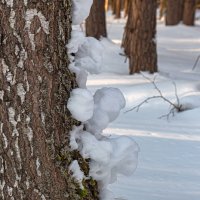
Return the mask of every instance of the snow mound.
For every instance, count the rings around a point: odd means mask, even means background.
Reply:
[[[71,113],[73,117],[79,121],[84,122],[91,118],[93,114],[94,106],[94,102],[93,97],[90,91],[86,89],[77,88],[71,91],[70,97],[67,104],[67,107]]]
[[[197,93],[192,95],[188,95],[183,97],[179,99],[180,102],[179,103],[181,106],[181,110],[190,110],[200,107],[200,94],[199,92]]]

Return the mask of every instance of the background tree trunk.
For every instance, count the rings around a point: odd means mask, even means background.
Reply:
[[[152,73],[157,71],[157,61],[156,44],[155,40],[156,28],[156,10],[157,4],[156,0],[147,0],[143,1],[133,0],[131,4],[131,8],[129,12],[128,19],[126,27],[125,39],[125,43],[123,45],[127,44],[128,48],[124,45],[126,55],[129,57],[129,64],[130,74],[137,73],[141,71],[149,71]]]
[[[177,25],[182,20],[183,10],[183,0],[167,0],[166,18],[166,25]]]
[[[128,17],[125,28],[122,41],[122,45],[121,45],[124,49],[125,54],[128,56],[130,56],[130,38],[132,34],[133,19],[132,15],[133,17],[133,12],[132,1],[129,1],[128,16]]]
[[[86,36],[96,37],[94,38],[99,39],[100,39],[101,36],[106,37],[107,37],[106,23],[105,10],[105,0],[94,0],[93,3],[92,7],[90,11],[90,14],[86,21]]]
[[[34,200],[46,199],[51,200],[77,199],[82,199],[79,187],[69,171],[68,166],[72,160],[77,159],[88,166],[78,153],[70,152],[69,147],[69,132],[74,124],[79,124],[71,116],[69,112],[66,108],[66,103],[71,91],[76,85],[75,78],[70,72],[67,67],[69,62],[66,52],[65,46],[70,36],[71,28],[71,9],[69,0],[63,1],[52,0],[45,4],[42,0],[28,1],[6,1],[0,0],[0,106],[0,199],[4,200],[19,200],[23,199]],[[84,184],[89,193],[83,199],[98,199],[97,194],[97,190],[89,182]]]
[[[196,1],[194,0],[184,0],[184,4],[183,19],[183,23],[186,25],[194,26],[192,25],[194,25],[195,17]]]
[[[116,1],[115,6],[116,6],[115,11],[116,9],[115,18],[117,19],[121,18],[121,0],[114,0]]]
[[[127,17],[128,16],[128,12],[130,5],[130,0],[124,0],[124,17]]]

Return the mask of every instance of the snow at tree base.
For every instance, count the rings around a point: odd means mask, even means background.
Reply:
[[[72,37],[67,46],[68,50],[68,54],[71,60],[70,69],[76,76],[77,83],[80,88],[73,89],[71,92],[70,97],[67,103],[67,107],[74,118],[82,122],[82,125],[74,127],[70,135],[70,144],[71,150],[78,150],[85,159],[90,159],[90,165],[89,176],[98,181],[100,195],[100,199],[105,200],[114,200],[114,193],[108,190],[108,185],[115,182],[116,182],[118,174],[130,175],[136,170],[138,154],[139,149],[137,144],[130,136],[119,136],[115,138],[103,137],[102,132],[109,124],[111,122],[116,119],[120,112],[125,106],[125,100],[123,95],[119,89],[108,87],[97,90],[94,95],[86,88],[87,74],[101,73],[104,47],[100,42],[94,38],[90,37],[85,37],[81,32],[79,24],[87,17],[91,4],[89,3],[83,5],[82,1],[73,0],[73,7],[72,22],[73,24]],[[74,178],[79,182],[80,188],[84,189],[82,183],[83,179],[91,178],[84,176],[77,161],[75,159],[70,165],[70,171],[72,171]],[[79,12],[80,8],[83,13],[79,17]]]
[[[166,27],[161,20],[157,22],[158,67],[160,72],[153,75],[146,73],[128,76],[128,63],[123,55],[123,51],[120,46],[126,19],[117,20],[107,12],[108,39],[102,38],[100,42],[90,37],[85,37],[78,26],[73,26],[72,38],[68,46],[68,53],[76,53],[76,57],[72,57],[71,70],[76,74],[79,87],[83,88],[72,91],[68,106],[73,116],[83,122],[83,125],[74,128],[71,132],[71,138],[70,145],[72,150],[78,149],[83,157],[91,159],[90,168],[90,175],[99,182],[101,190],[101,199],[106,200],[118,199],[135,200],[200,200],[200,127],[199,123],[200,111],[200,63],[192,70],[194,63],[200,52],[200,38],[199,34],[200,28],[200,21],[196,21],[197,27],[187,27],[183,25],[172,27]],[[152,99],[141,105],[138,111],[134,110],[128,111],[148,98],[159,94],[150,80],[154,80],[162,95],[175,104],[180,104],[183,111],[170,113],[171,107],[164,99]],[[81,172],[78,164],[75,160],[71,165],[71,169],[80,184],[84,176]],[[77,20],[75,25],[80,24],[83,18]],[[137,163],[137,154],[139,150],[139,155]],[[76,107],[79,103],[80,108]]]

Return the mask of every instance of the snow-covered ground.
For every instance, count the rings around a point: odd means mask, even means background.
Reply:
[[[158,94],[153,85],[142,75],[138,74],[130,76],[128,74],[128,63],[125,63],[125,57],[120,55],[121,50],[120,46],[125,24],[125,19],[115,20],[110,15],[108,18],[108,35],[111,40],[103,39],[102,43],[104,47],[102,73],[88,76],[87,86],[93,94],[97,89],[104,87],[115,87],[120,89],[124,95],[126,100],[126,107],[122,111],[118,119],[111,123],[103,133],[112,137],[116,135],[125,135],[133,137],[140,147],[139,159],[137,169],[133,175],[129,177],[120,176],[117,182],[109,187],[120,199],[135,200],[200,200],[200,94],[200,61],[194,70],[192,70],[194,63],[200,53],[200,20],[195,27],[188,27],[181,25],[171,27],[167,27],[160,21],[158,21],[157,32],[158,56],[158,61],[159,73],[152,75],[145,73],[143,74],[152,80],[156,76],[155,81],[164,96],[173,102],[176,102],[176,94],[173,82],[175,82],[180,103],[184,105],[188,110],[169,117],[169,119],[159,117],[168,113],[170,109],[169,104],[161,99],[152,99],[141,107],[137,113],[135,110],[126,112],[147,98]]]

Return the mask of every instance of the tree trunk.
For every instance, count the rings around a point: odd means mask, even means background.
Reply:
[[[182,19],[183,9],[183,0],[167,0],[166,18],[166,25],[175,25],[179,24]]]
[[[156,28],[156,9],[157,5],[156,0],[146,0],[140,1],[136,0],[132,0],[131,7],[129,12],[128,19],[126,26],[124,39],[124,43],[123,43],[125,50],[126,55],[129,57],[129,69],[130,74],[137,73],[141,71],[149,71],[152,73],[157,71],[157,61],[156,44],[155,40]]]
[[[128,16],[128,12],[130,4],[129,6],[130,3],[130,0],[124,0],[124,18]]]
[[[90,11],[90,14],[86,21],[86,36],[89,36],[97,38],[95,39],[100,39],[101,36],[106,37],[107,37],[106,23],[105,12],[105,0],[94,0],[93,3],[92,7]]]
[[[194,26],[195,17],[195,13],[196,1],[194,0],[185,0],[184,5],[183,18],[183,22],[185,25]]]
[[[105,11],[108,11],[109,5],[109,0],[105,0]]]
[[[167,4],[167,0],[160,0],[159,11],[159,19],[162,19],[163,16],[165,16],[166,8]]]
[[[115,16],[116,20],[117,19],[121,18],[121,0],[114,0],[116,1],[115,6],[116,6],[115,11],[116,11]]]
[[[71,0],[61,1],[53,0],[46,3],[40,0],[28,1],[8,1],[0,0],[0,106],[0,199],[4,200],[39,200],[43,199],[54,200],[82,199],[81,192],[77,183],[72,177],[71,173],[68,169],[70,162],[75,159],[83,160],[76,152],[70,152],[69,145],[69,132],[74,124],[80,124],[72,118],[69,112],[66,108],[66,103],[71,91],[76,85],[75,78],[70,72],[67,67],[69,63],[65,47],[66,43],[70,37],[71,27]],[[95,187],[90,189],[91,185],[88,181],[85,186],[88,190],[88,195],[83,199],[97,199]]]

